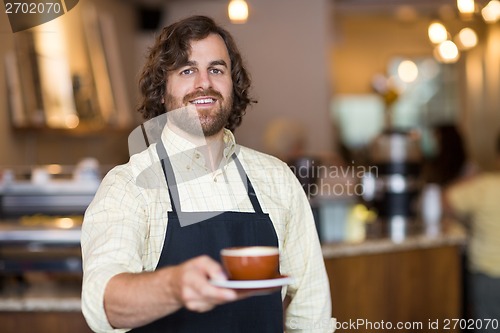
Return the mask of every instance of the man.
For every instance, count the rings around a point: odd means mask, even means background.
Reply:
[[[93,330],[103,332],[132,330],[138,332],[235,332],[332,331],[329,285],[310,207],[304,192],[286,164],[270,156],[236,145],[231,131],[239,125],[246,108],[252,101],[249,96],[250,80],[232,37],[209,18],[195,15],[164,28],[151,50],[140,81],[143,100],[139,110],[147,120],[165,114],[168,119],[159,139],[144,151],[132,156],[127,164],[114,168],[106,176],[86,213],[82,229],[82,250],[84,266],[82,309],[88,323]],[[225,247],[247,245],[277,246],[280,250],[280,274],[292,277],[294,281],[279,292],[264,295],[213,286],[211,280],[226,280],[218,252]]]
[[[476,332],[497,332],[497,327],[491,323],[486,325],[488,320],[498,320],[500,316],[500,209],[499,201],[500,194],[500,133],[496,141],[496,172],[484,172],[465,180],[458,182],[445,191],[445,206],[459,217],[469,217],[471,235],[468,247],[468,259],[469,263],[471,300],[475,317],[482,321],[482,327],[477,326]]]

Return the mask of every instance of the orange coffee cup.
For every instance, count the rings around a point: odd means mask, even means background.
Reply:
[[[221,250],[221,257],[223,265],[228,275],[229,279],[234,280],[260,280],[276,278],[279,274],[279,250],[277,247],[259,246],[251,246],[249,247],[240,247],[226,248]]]

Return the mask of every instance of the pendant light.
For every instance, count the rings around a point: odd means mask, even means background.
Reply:
[[[239,24],[247,23],[246,22],[248,18],[248,6],[245,0],[232,0],[229,2],[228,9],[228,15],[232,23]]]

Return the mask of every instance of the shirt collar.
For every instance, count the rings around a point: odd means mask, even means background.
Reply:
[[[175,157],[175,164],[185,166],[189,169],[196,166],[205,168],[205,161],[203,156],[198,148],[199,146],[171,130],[167,124],[164,129],[161,135],[161,139],[163,142],[170,158]],[[231,159],[236,150],[236,143],[235,138],[232,132],[225,128],[224,127],[223,139],[224,143],[223,156],[221,163],[221,167],[225,167]]]

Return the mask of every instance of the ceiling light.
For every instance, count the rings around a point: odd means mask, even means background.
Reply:
[[[406,83],[410,83],[415,81],[417,79],[418,75],[418,68],[416,64],[412,61],[410,60],[403,60],[399,65],[397,69],[398,75],[401,80]]]
[[[456,45],[452,41],[448,40],[446,40],[438,45],[435,50],[436,52],[435,56],[438,60],[439,61],[445,63],[453,63],[459,60],[459,51]]]
[[[228,6],[228,15],[232,23],[241,24],[246,22],[248,18],[248,7],[247,3],[243,0],[231,0]]]
[[[442,23],[435,21],[429,25],[428,30],[428,36],[432,43],[437,44],[438,44],[448,39],[448,33],[446,29]]]
[[[467,50],[472,48],[476,46],[478,42],[478,38],[476,33],[473,29],[469,28],[463,28],[458,34],[456,38],[456,41],[459,47],[463,50]]]
[[[461,14],[473,14],[475,10],[475,4],[474,0],[457,0],[457,6]]]
[[[500,1],[496,0],[492,0],[482,9],[481,13],[485,22],[489,23],[493,23],[497,22],[500,18]]]

